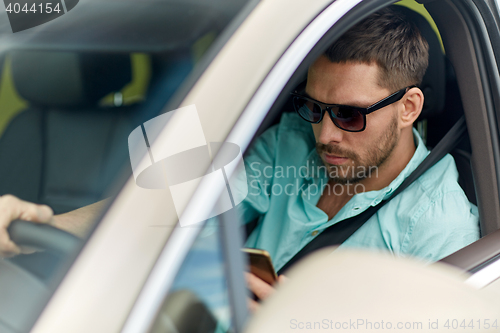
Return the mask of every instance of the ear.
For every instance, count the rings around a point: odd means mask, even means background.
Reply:
[[[402,105],[400,117],[400,124],[402,128],[411,127],[416,120],[420,114],[422,110],[424,101],[424,96],[422,91],[418,87],[413,87],[407,91],[402,101]]]

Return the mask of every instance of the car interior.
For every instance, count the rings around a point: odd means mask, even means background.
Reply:
[[[220,11],[209,10],[202,4],[182,3],[134,4],[137,11],[130,11],[130,3],[120,2],[102,3],[98,1],[82,3],[82,16],[75,20],[62,19],[13,35],[9,27],[0,27],[0,42],[7,46],[0,57],[0,196],[10,194],[30,202],[49,205],[57,215],[115,196],[132,173],[127,139],[132,130],[161,113],[173,110],[167,104],[188,76],[200,66],[200,61],[242,2],[234,2]],[[17,244],[30,246],[44,250],[0,261],[0,292],[5,296],[0,305],[0,332],[27,332],[58,284],[82,245],[81,241],[76,242],[64,251],[50,246],[51,243],[66,242],[65,235],[27,226],[11,234],[12,239],[23,240]],[[143,20],[147,17],[151,18],[147,25]],[[96,23],[89,27],[88,21]]]
[[[4,125],[0,137],[0,174],[5,175],[0,182],[0,194],[11,194],[26,201],[49,205],[56,214],[62,214],[99,201],[112,196],[132,173],[129,161],[127,139],[131,131],[158,111],[155,100],[149,98],[150,86],[157,90],[157,84],[162,83],[165,94],[161,99],[168,99],[174,92],[175,82],[183,77],[192,68],[191,55],[168,54],[72,52],[45,50],[14,50],[5,56],[2,84],[3,93],[8,86],[11,95],[0,94],[0,104],[9,106],[14,104],[14,112],[2,112]],[[22,294],[38,295],[41,305],[54,285],[55,279],[70,254],[53,251],[45,244],[40,244],[45,251],[12,257],[4,262],[0,274],[2,285],[10,290],[16,290],[14,303],[9,306],[7,311],[0,311],[0,320],[14,327],[28,327],[31,322],[24,320],[31,315],[26,306],[26,299]],[[31,230],[38,236],[33,239],[24,235],[28,229],[21,231],[21,241],[26,240],[32,247],[41,237],[41,230]],[[178,77],[170,77],[170,82],[157,82],[167,70],[174,71],[178,71]],[[45,240],[48,244],[61,242],[52,234]],[[20,307],[24,309],[22,317],[11,315]],[[32,311],[37,312],[39,304],[33,301]]]
[[[165,105],[183,81],[193,70],[228,21],[226,14],[242,4],[236,3],[218,12],[206,8],[202,5],[195,6],[173,2],[160,3],[155,6],[136,4],[134,14],[126,3],[111,2],[103,3],[88,1],[81,5],[85,10],[72,20],[63,18],[14,35],[9,31],[0,30],[0,40],[7,48],[1,55],[0,120],[0,174],[9,174],[0,181],[0,195],[13,194],[24,200],[48,204],[58,215],[109,197],[110,187],[114,180],[131,174],[128,155],[127,137],[133,129],[162,112]],[[117,16],[119,20],[110,21],[105,15]],[[149,18],[148,25],[143,22],[145,16]],[[86,22],[94,22],[90,28]]]
[[[3,134],[0,143],[0,153],[3,157],[0,163],[0,173],[10,175],[1,184],[0,192],[9,193],[30,202],[46,203],[58,214],[70,211],[102,200],[104,191],[111,183],[116,172],[127,158],[127,148],[122,139],[133,129],[134,106],[115,105],[108,107],[99,106],[99,101],[109,94],[119,91],[131,81],[131,65],[130,56],[126,54],[111,55],[77,54],[68,52],[16,51],[10,54],[12,78],[18,93],[29,105],[10,121]],[[118,154],[119,158],[110,158],[110,154]]]

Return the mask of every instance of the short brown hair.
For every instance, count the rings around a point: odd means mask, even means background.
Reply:
[[[428,65],[428,42],[423,38],[415,24],[410,21],[402,14],[391,8],[387,7],[371,15],[350,29],[323,53],[331,61],[337,63],[353,62],[370,63],[378,63],[380,70],[379,85],[392,91],[396,91],[407,86],[420,84],[422,80]]]

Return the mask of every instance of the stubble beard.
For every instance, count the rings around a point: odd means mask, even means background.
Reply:
[[[318,155],[322,157],[323,162],[328,170],[330,180],[340,185],[355,184],[360,182],[368,177],[372,177],[375,171],[378,177],[378,170],[388,159],[391,155],[399,141],[400,134],[397,130],[397,119],[394,115],[386,131],[384,131],[380,138],[367,143],[368,146],[364,149],[364,154],[367,158],[362,158],[357,154],[350,150],[346,150],[340,147],[332,145],[325,145],[320,143],[316,143],[316,148]],[[347,157],[352,161],[351,165],[329,165],[323,158],[323,152],[333,155]]]

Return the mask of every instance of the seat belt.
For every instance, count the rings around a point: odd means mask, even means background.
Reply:
[[[391,195],[388,199],[382,201],[375,206],[370,207],[361,213],[357,215],[339,222],[327,228],[305,246],[280,269],[278,275],[285,271],[291,266],[304,257],[309,254],[324,247],[341,244],[351,236],[355,232],[381,208],[405,189],[436,163],[455,148],[466,131],[465,117],[462,116],[419,165],[402,183]]]

